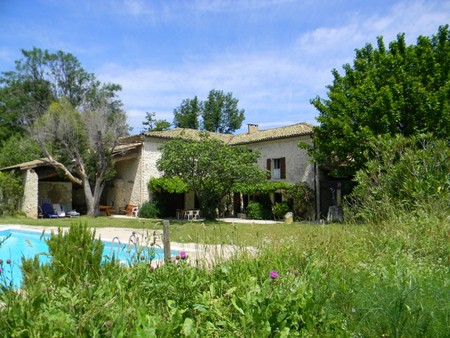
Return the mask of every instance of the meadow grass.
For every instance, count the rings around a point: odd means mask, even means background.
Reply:
[[[4,306],[0,310],[0,332],[7,332],[17,336],[83,336],[168,337],[176,336],[199,337],[414,337],[450,337],[449,321],[450,317],[449,244],[449,219],[447,213],[418,213],[414,215],[403,213],[392,217],[391,221],[378,224],[242,224],[187,222],[171,222],[171,241],[203,243],[253,245],[258,249],[258,255],[249,255],[245,250],[206,270],[182,260],[156,269],[149,268],[146,261],[126,269],[113,265],[103,267],[99,276],[95,279],[79,276],[76,283],[65,285],[61,282],[69,272],[60,271],[58,276],[37,266],[30,271],[33,283],[25,284],[23,293],[7,290],[0,294]],[[134,219],[126,225],[133,228],[160,226],[158,219],[141,225]],[[96,226],[118,226],[105,217],[94,218]],[[271,271],[277,271],[277,278],[271,278]]]
[[[251,223],[230,223],[215,221],[188,221],[170,220],[170,227],[171,241],[182,243],[219,244],[228,244],[246,246],[257,246],[263,243],[297,237],[301,240],[304,236],[320,236],[322,232],[326,237],[335,232],[359,231],[361,226],[346,225],[338,224],[330,224],[325,227],[323,225],[298,223],[287,224],[281,223],[269,224]],[[38,219],[32,219],[20,216],[0,218],[0,224],[14,224],[38,226],[69,227],[74,223],[85,222],[92,228],[102,228],[106,227],[139,229],[146,230],[161,230],[163,219],[116,218],[103,216],[95,217],[82,216],[78,218]]]

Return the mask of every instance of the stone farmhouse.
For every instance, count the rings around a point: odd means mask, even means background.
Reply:
[[[210,137],[219,139],[231,146],[242,145],[260,152],[258,165],[270,172],[270,180],[294,183],[305,182],[316,192],[316,207],[315,218],[325,215],[329,206],[336,202],[336,196],[330,196],[329,182],[324,172],[311,162],[305,150],[298,147],[299,142],[312,143],[312,126],[304,122],[293,125],[265,130],[260,130],[256,124],[248,124],[248,132],[235,135],[228,134],[210,133]],[[156,169],[156,163],[161,155],[161,146],[169,140],[177,138],[199,139],[199,131],[185,128],[176,128],[171,130],[147,132],[142,134],[123,138],[114,153],[116,174],[114,179],[107,183],[102,195],[100,205],[105,206],[113,213],[118,213],[130,205],[138,206],[153,198],[147,187],[150,178],[163,175]],[[36,160],[6,168],[1,170],[18,170],[22,172],[25,191],[21,206],[22,211],[29,217],[37,218],[39,207],[43,201],[62,204],[66,210],[74,209],[82,213],[86,211],[82,189],[61,177],[55,170],[43,161]],[[171,197],[169,209],[170,216],[175,216],[176,209],[198,209],[194,193],[187,193]],[[234,211],[236,215],[247,201],[242,197],[235,199]],[[281,201],[282,194],[275,193],[270,195],[272,202]],[[331,182],[338,192],[337,197],[340,197],[339,184]]]

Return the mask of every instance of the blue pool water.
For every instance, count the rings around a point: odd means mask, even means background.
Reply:
[[[39,259],[42,264],[49,263],[51,259],[48,255],[48,247],[45,241],[51,235],[47,233],[43,234],[41,232],[27,231],[12,229],[0,230],[0,244],[5,237],[9,236],[0,248],[0,258],[3,262],[2,266],[2,274],[0,274],[0,285],[4,284],[5,277],[8,283],[12,279],[14,287],[20,287],[22,280],[22,275],[20,267],[22,257],[27,258],[32,258],[39,253]],[[104,245],[103,255],[105,260],[110,259],[112,255],[121,262],[127,264],[135,258],[136,246],[124,244],[119,245],[117,241],[113,242],[103,241]],[[164,259],[163,250],[159,248],[155,248],[155,260]],[[177,252],[170,253],[174,256],[178,254]],[[6,263],[10,259],[10,264]]]

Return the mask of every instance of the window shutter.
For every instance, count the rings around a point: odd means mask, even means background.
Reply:
[[[280,177],[281,179],[285,179],[286,177],[286,159],[283,157],[284,158],[280,158]]]
[[[271,159],[267,159],[267,168],[268,174],[267,172],[268,178],[269,180],[271,177]]]

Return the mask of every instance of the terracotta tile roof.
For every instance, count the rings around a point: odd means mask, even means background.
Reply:
[[[6,170],[17,169],[23,170],[37,168],[37,167],[46,166],[50,164],[44,160],[40,159],[35,159],[37,160],[34,160],[17,164],[12,166],[1,168],[0,171]]]
[[[142,135],[140,134],[136,135],[132,135],[121,137],[118,140],[118,144],[126,144],[133,143],[142,142]]]
[[[234,136],[232,142],[229,144],[239,145],[257,142],[279,139],[287,138],[306,135],[312,135],[313,130],[313,126],[306,123],[300,123],[296,124],[283,127],[254,131],[256,132],[239,134]]]
[[[212,138],[218,139],[228,144],[232,139],[234,135],[228,134],[222,134],[218,133],[201,131],[193,129],[185,128],[176,128],[171,130],[161,131],[157,131],[145,132],[144,135],[148,137],[152,137],[166,139],[173,139],[182,138],[196,140],[200,140],[200,136],[202,133],[206,133]]]
[[[305,123],[300,123],[283,127],[256,131],[251,133],[244,133],[235,135],[229,134],[223,134],[211,132],[207,132],[210,137],[218,139],[230,145],[240,145],[257,142],[307,135],[311,135],[313,131],[313,126]],[[199,140],[202,131],[184,128],[176,128],[171,130],[147,132],[143,134],[148,137],[152,137],[166,139],[186,138],[187,139]]]
[[[128,151],[136,149],[142,146],[142,142],[133,142],[135,143],[131,143],[121,144],[117,145],[114,149],[113,154],[114,155],[121,153],[128,152]]]

